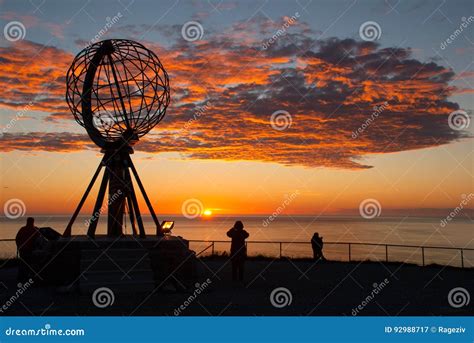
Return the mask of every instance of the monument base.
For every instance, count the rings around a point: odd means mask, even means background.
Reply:
[[[176,289],[183,289],[193,284],[196,277],[196,260],[195,253],[189,249],[189,242],[181,237],[169,236],[140,238],[132,236],[123,236],[118,238],[105,236],[96,236],[94,240],[86,236],[72,236],[68,238],[62,238],[54,242],[50,250],[50,257],[40,276],[47,284],[59,286],[64,285],[79,286],[81,291],[92,291],[100,287],[108,287],[114,289],[122,288],[130,291],[155,289],[170,286]]]

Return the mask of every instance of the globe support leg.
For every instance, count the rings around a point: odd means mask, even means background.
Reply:
[[[94,208],[91,220],[89,222],[89,226],[87,234],[89,237],[94,238],[95,236],[96,229],[101,212],[101,210],[106,190],[109,179],[109,172],[107,168],[105,168],[105,170],[98,194]]]
[[[111,157],[109,159],[107,163],[107,167],[110,171],[108,192],[108,206],[107,229],[107,236],[112,237],[120,237],[123,233],[123,219],[125,211],[124,212],[127,183],[125,176],[126,167],[124,163],[124,153],[121,152],[117,153],[110,152]]]
[[[127,205],[129,212],[129,216],[131,224],[133,235],[136,236],[137,234],[135,223],[135,217],[134,210],[130,194],[127,194],[127,198],[126,196],[127,201]]]
[[[130,189],[130,197],[133,207],[139,230],[139,233],[141,238],[145,238],[146,236],[145,230],[144,227],[143,222],[138,204],[137,198],[134,189],[131,177],[128,168],[126,168],[125,172],[125,176],[130,186],[129,191]]]
[[[162,235],[161,225],[160,225],[151,203],[149,199],[142,183],[135,168],[130,156],[128,156],[128,160],[130,168],[132,171],[139,187],[142,193],[151,215],[153,219],[156,226],[156,229],[157,235]]]
[[[65,237],[70,237],[73,224],[89,194],[103,167],[105,169],[91,218],[88,226],[87,234],[90,238],[94,238],[95,236],[99,218],[103,211],[103,206],[105,195],[108,188],[108,200],[107,204],[108,208],[107,235],[110,237],[120,237],[123,233],[123,223],[125,212],[125,204],[128,205],[129,216],[134,236],[138,233],[141,238],[146,238],[146,233],[130,171],[130,168],[146,203],[155,224],[157,235],[162,235],[161,227],[150,200],[141,181],[130,157],[130,151],[121,151],[111,150],[106,152],[73,215],[63,235]],[[137,233],[136,223],[138,227]]]
[[[72,232],[72,226],[78,215],[94,184],[103,166],[103,160],[102,160],[99,165],[92,178],[89,184],[78,205],[65,230],[63,234],[63,237],[70,237]]]

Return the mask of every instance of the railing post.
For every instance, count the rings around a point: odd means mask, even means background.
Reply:
[[[459,249],[461,250],[461,264],[462,268],[464,268],[463,253],[463,249]]]
[[[385,250],[386,260],[387,264],[389,260],[388,259],[388,245],[385,245]]]
[[[211,252],[212,251],[211,253],[213,256],[215,251],[214,246],[215,242],[213,240],[212,242],[212,248]]]
[[[279,242],[279,257],[281,260],[282,256],[282,242]]]
[[[422,251],[422,266],[425,266],[425,258],[424,247],[421,247]]]
[[[349,262],[351,262],[351,245],[352,244],[348,243],[348,252]]]

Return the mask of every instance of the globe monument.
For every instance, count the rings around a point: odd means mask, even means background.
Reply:
[[[123,225],[125,209],[127,209],[133,233],[137,234],[136,225],[140,237],[146,237],[145,229],[132,180],[131,171],[134,176],[156,226],[157,232],[161,234],[161,226],[130,156],[133,152],[133,146],[156,125],[163,119],[170,100],[170,92],[168,75],[156,55],[139,43],[128,40],[106,40],[94,44],[84,49],[76,56],[67,73],[67,86],[66,99],[70,109],[77,122],[85,128],[91,140],[102,149],[104,155],[87,189],[71,219],[63,235],[70,236],[73,224],[102,169],[105,169],[87,233],[89,237],[94,237],[104,200],[106,189],[108,188],[108,209],[107,236],[119,236],[123,234]]]
[[[195,253],[189,249],[189,242],[181,237],[170,235],[174,222],[164,221],[160,224],[148,195],[131,158],[136,144],[163,119],[170,101],[170,89],[168,75],[158,57],[150,50],[138,42],[121,39],[109,39],[92,44],[78,53],[67,72],[66,81],[66,100],[75,119],[86,131],[91,140],[100,148],[103,156],[61,238],[54,244],[51,254],[54,258],[44,272],[45,279],[54,284],[89,284],[93,288],[97,284],[117,287],[121,285],[127,287],[132,283],[138,288],[150,282],[156,289],[172,279],[177,288],[190,283],[195,275]],[[85,235],[84,226],[77,233],[72,227],[102,172],[102,177]],[[141,194],[153,220],[154,228],[148,232],[156,232],[156,236],[147,233],[138,199]],[[98,223],[107,209],[106,235],[97,233]],[[130,222],[131,234],[125,231],[126,223]],[[139,188],[135,190],[133,178]]]

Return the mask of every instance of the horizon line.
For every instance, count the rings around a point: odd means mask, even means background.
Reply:
[[[344,217],[353,218],[359,218],[363,220],[369,220],[364,218],[358,213],[353,213],[316,214],[282,214],[274,215],[273,213],[253,214],[232,213],[228,214],[214,214],[211,216],[205,216],[201,215],[194,218],[187,218],[181,213],[171,213],[155,214],[159,217],[180,217],[191,220],[200,218],[202,219],[211,220],[216,217],[220,218],[247,217],[259,217],[266,218],[274,216],[275,218],[280,217],[325,217],[340,218]],[[382,214],[372,219],[372,220],[392,218],[414,217],[429,218],[445,218],[453,209],[446,209],[446,215],[439,213],[428,213],[424,212],[415,214],[413,210],[411,213],[396,213],[394,209],[394,213],[389,213],[385,215]],[[30,213],[32,214],[25,215],[19,218],[14,218],[14,220],[18,220],[24,218],[37,216],[42,217],[71,217],[71,213]],[[458,219],[472,219],[466,214],[458,214]],[[4,215],[0,215],[0,219],[12,219]],[[144,217],[151,217],[151,214],[146,213],[141,215]],[[91,216],[91,214],[79,214],[80,217]],[[443,209],[437,209],[437,211],[443,211]],[[474,209],[466,209],[470,211],[474,211]],[[102,216],[107,216],[107,213]]]

